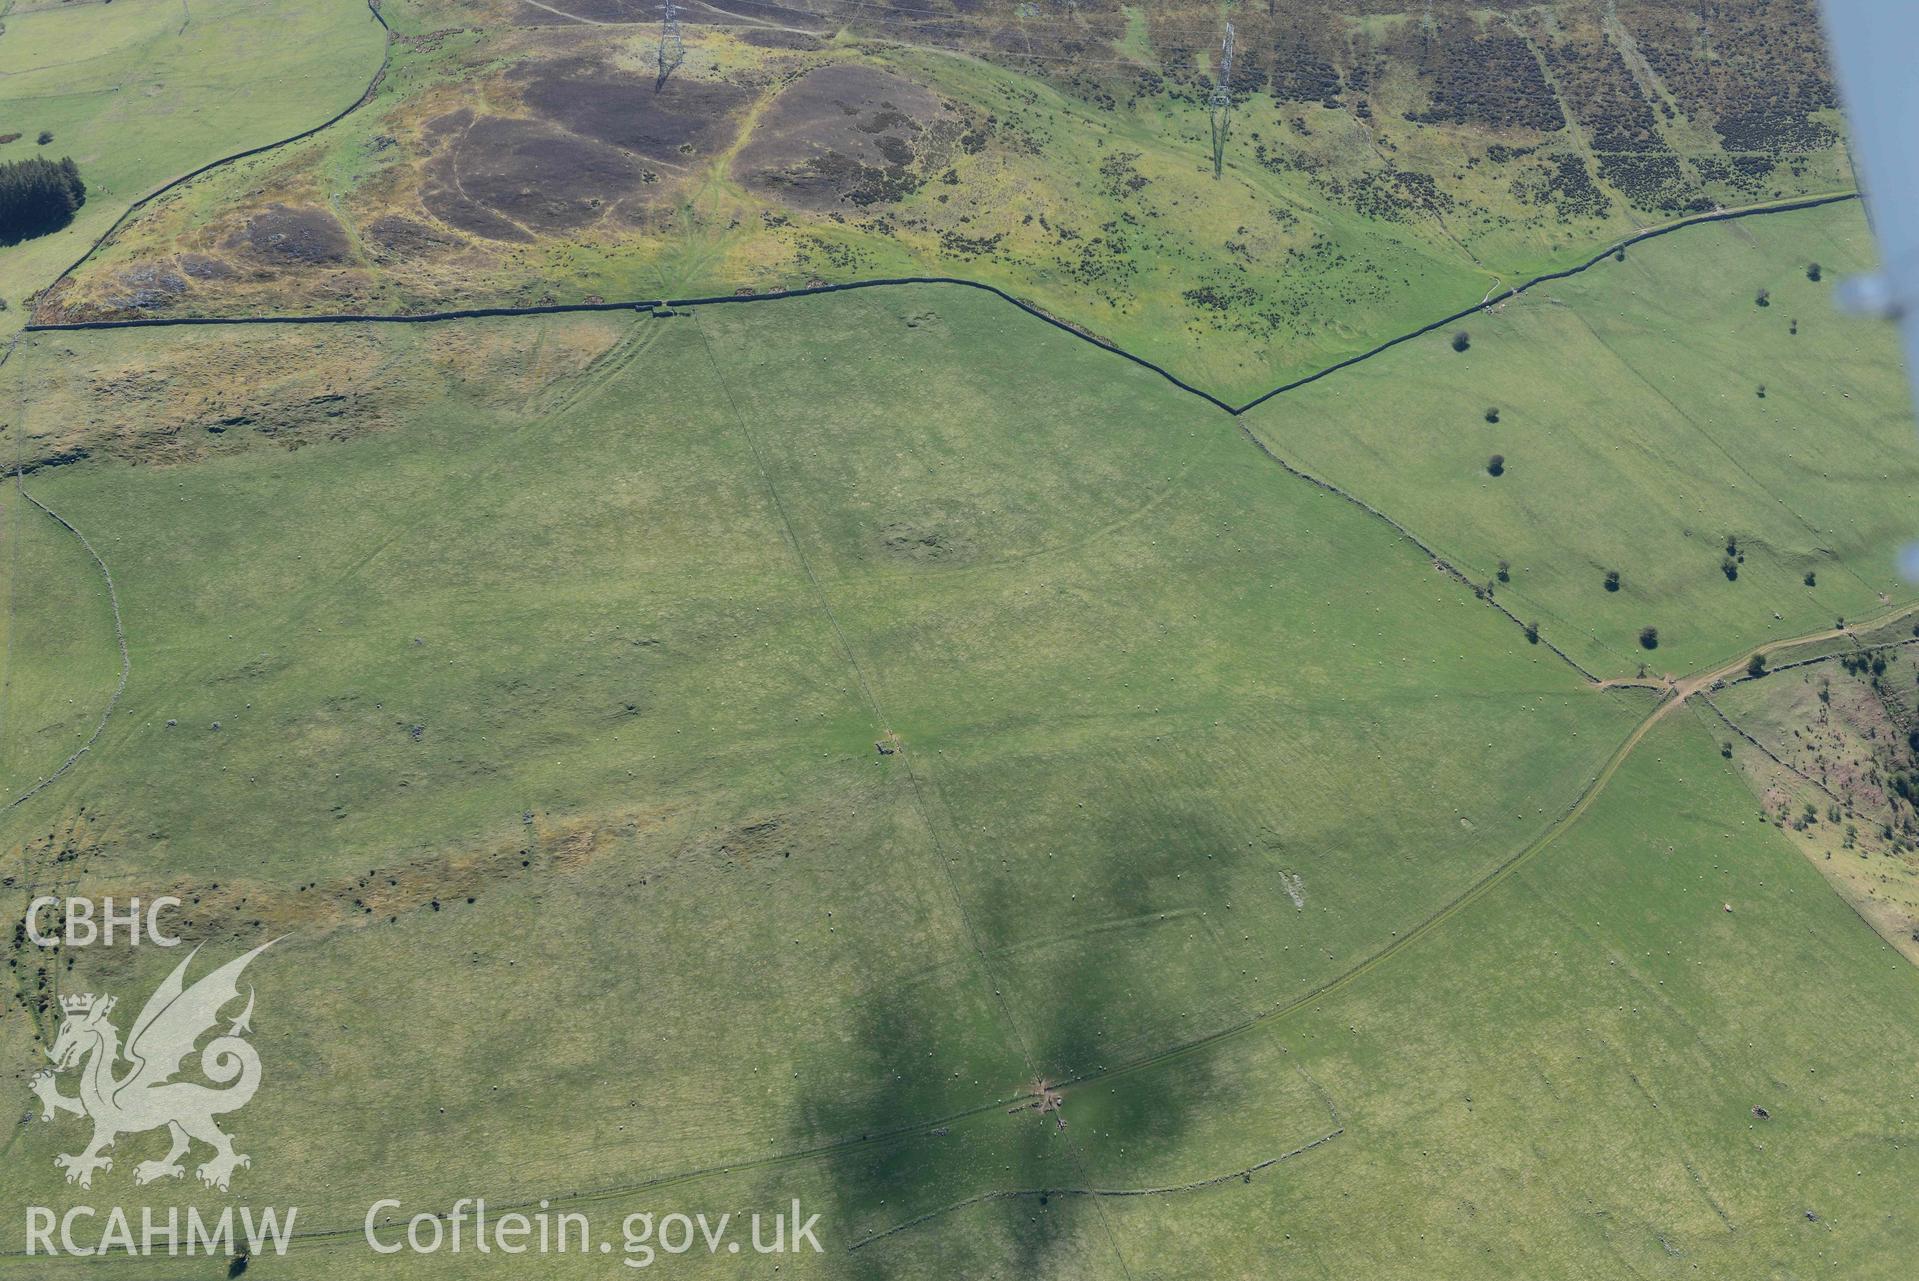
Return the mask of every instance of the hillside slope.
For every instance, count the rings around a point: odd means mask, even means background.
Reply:
[[[660,82],[658,26],[628,6],[563,18],[564,6],[418,4],[383,8],[396,29],[392,67],[367,108],[310,141],[221,170],[153,207],[37,309],[40,321],[147,316],[384,312],[724,294],[914,274],[982,279],[1238,402],[1645,229],[1713,209],[1851,189],[1852,179],[1809,7],[1786,3],[1715,17],[1710,43],[1651,4],[1602,21],[1590,4],[1349,17],[1323,7],[1282,21],[1240,12],[1226,168],[1213,176],[1208,108],[1220,26],[1209,10],[1080,8],[1038,21],[993,8],[934,25],[910,8],[893,23],[862,4],[804,14],[767,5],[688,12],[685,60]]]

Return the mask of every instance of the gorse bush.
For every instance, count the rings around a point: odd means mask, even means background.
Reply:
[[[11,244],[60,229],[69,222],[85,200],[86,188],[71,157],[56,162],[37,157],[0,164],[0,243]]]

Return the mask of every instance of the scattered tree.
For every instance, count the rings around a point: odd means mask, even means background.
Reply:
[[[1816,586],[1816,571],[1807,571],[1803,580],[1805,586],[1810,587]]]
[[[1451,340],[1452,349],[1456,352],[1464,352],[1469,349],[1471,340],[1468,331],[1460,330],[1454,333]]]
[[[57,162],[38,157],[0,164],[0,244],[11,244],[57,230],[67,224],[84,202],[87,189],[70,157]]]
[[[1723,558],[1720,568],[1728,581],[1736,581],[1739,574],[1739,562],[1731,556]]]
[[[1723,758],[1731,759],[1733,755],[1733,745],[1731,740],[1723,740],[1721,746],[1721,753]]]
[[[1487,423],[1492,424],[1497,424],[1500,420],[1500,410],[1496,407],[1487,407],[1484,412],[1484,418]]]
[[[1508,561],[1501,559],[1497,562],[1496,576],[1498,581],[1503,583],[1510,582],[1510,566]]]
[[[1525,635],[1529,643],[1538,645],[1540,633],[1537,621],[1527,622],[1524,628]]]
[[[1797,336],[1798,328],[1798,322],[1796,318],[1792,318],[1789,323],[1789,334]]]
[[[1623,245],[1615,250],[1613,257],[1616,262],[1624,262],[1626,255],[1626,251]]]
[[[38,145],[44,146],[50,144],[54,139],[54,134],[49,130],[42,130],[38,135],[37,139]]]
[[[1609,592],[1616,592],[1620,590],[1621,574],[1616,570],[1607,570],[1604,582],[1605,590]]]
[[[1756,398],[1765,399],[1767,394],[1765,384],[1759,384],[1756,388]]]
[[[1486,469],[1489,475],[1496,477],[1503,475],[1505,464],[1504,455],[1494,454],[1487,460]]]
[[[1639,633],[1638,640],[1642,647],[1648,650],[1656,649],[1659,642],[1658,632],[1655,626],[1645,626]]]
[[[1751,656],[1747,666],[1747,673],[1749,677],[1760,677],[1767,673],[1766,658],[1763,652],[1757,652]]]
[[[1822,277],[1822,269],[1820,264],[1816,261],[1808,264],[1806,271],[1807,280],[1814,282],[1819,282]]]
[[[1770,307],[1770,291],[1764,287],[1757,290],[1754,301],[1756,306],[1762,307]]]

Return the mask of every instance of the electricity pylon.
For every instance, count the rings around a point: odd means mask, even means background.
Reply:
[[[683,63],[685,54],[677,13],[673,0],[666,0],[663,12],[663,21],[658,51],[658,72],[656,82],[656,93],[663,88],[672,72]]]
[[[1225,146],[1229,132],[1232,101],[1230,81],[1235,39],[1232,25],[1229,21],[1225,27],[1219,71],[1210,104],[1214,174],[1216,179],[1221,176]]]

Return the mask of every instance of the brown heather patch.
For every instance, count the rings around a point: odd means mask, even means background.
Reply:
[[[401,426],[414,406],[436,402],[450,383],[483,390],[488,404],[519,408],[546,388],[582,372],[622,337],[622,319],[610,316],[414,330],[417,347],[396,353],[394,336],[342,328],[184,332],[156,357],[151,349],[106,345],[35,362],[21,455],[26,472],[100,456],[151,465],[184,464],[268,442],[295,449],[321,441],[340,441]]]
[[[503,321],[493,324],[427,330],[421,355],[440,377],[463,386],[469,395],[478,394],[489,404],[517,408],[546,390],[584,372],[624,337],[633,320],[627,316],[614,313],[563,318],[549,321]]]
[[[495,840],[482,848],[425,856],[351,877],[286,885],[246,878],[203,884],[177,883],[163,891],[183,899],[178,934],[191,945],[229,942],[249,944],[289,934],[308,941],[343,930],[402,924],[416,914],[455,910],[524,880],[578,875],[627,842],[663,830],[675,816],[670,806],[611,819],[602,817],[535,822],[515,838]]]
[[[192,462],[263,439],[294,448],[323,439],[336,440],[386,428],[409,400],[400,382],[385,375],[381,345],[364,335],[337,335],[324,361],[316,359],[312,334],[255,331],[248,333],[196,334],[178,341],[159,359],[140,347],[104,347],[64,360],[38,361],[22,454],[27,467],[100,456],[161,465]]]

